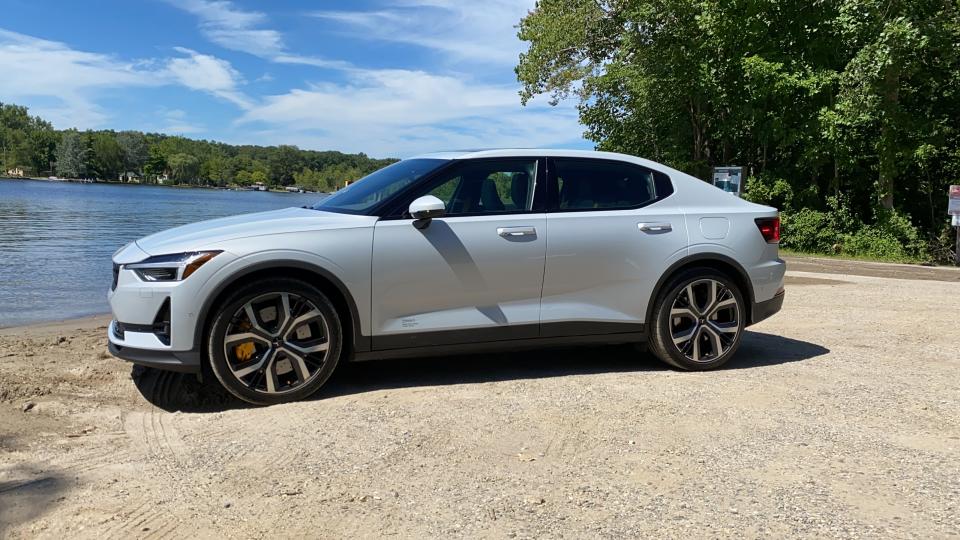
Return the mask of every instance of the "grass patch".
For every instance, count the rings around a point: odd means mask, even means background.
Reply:
[[[780,254],[792,257],[823,258],[838,260],[844,260],[870,262],[891,263],[926,265],[932,265],[927,261],[919,258],[894,255],[889,255],[883,256],[863,254],[859,255],[809,252],[799,251],[787,248],[780,248]]]

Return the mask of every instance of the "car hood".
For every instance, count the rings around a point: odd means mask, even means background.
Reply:
[[[372,226],[376,222],[376,217],[326,212],[303,208],[289,208],[287,209],[240,215],[204,221],[173,228],[148,236],[136,241],[136,245],[149,255],[169,254],[208,249],[221,242],[244,238],[287,233],[368,226]]]

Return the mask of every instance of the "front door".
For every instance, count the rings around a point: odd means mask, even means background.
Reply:
[[[538,177],[542,175],[542,162],[536,158],[471,160],[450,168],[409,195],[403,207],[417,197],[429,194],[444,200],[446,216],[433,219],[426,228],[417,229],[408,215],[387,216],[376,224],[374,235],[372,281],[372,304],[373,348],[377,350],[537,337],[539,333],[540,299],[546,252],[546,219]]]

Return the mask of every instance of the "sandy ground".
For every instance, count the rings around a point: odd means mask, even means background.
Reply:
[[[315,400],[283,406],[250,409],[189,378],[137,370],[105,353],[103,318],[0,331],[0,538],[58,538],[289,537],[640,537],[960,537],[960,340],[956,317],[960,284],[949,271],[941,281],[847,275],[859,269],[838,264],[830,274],[790,271],[784,311],[748,331],[738,356],[726,369],[708,373],[679,373],[628,347],[600,347],[526,353],[356,364],[340,370]],[[893,275],[910,278],[910,273],[894,266]]]

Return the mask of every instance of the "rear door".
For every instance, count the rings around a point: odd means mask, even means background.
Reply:
[[[667,175],[635,164],[620,161],[580,158],[554,158],[549,161],[550,177],[550,208],[546,220],[549,233],[541,310],[542,336],[600,334],[642,331],[647,305],[657,281],[667,268],[686,253],[687,235],[682,214],[668,202],[673,188]]]
[[[540,297],[546,252],[546,216],[544,210],[543,159],[525,158],[470,160],[452,166],[407,195],[401,203],[403,211],[414,198],[429,194],[439,197],[446,204],[446,216],[434,219],[424,230],[414,227],[411,217],[401,214],[385,217],[375,226],[373,252],[373,348],[378,350],[418,346],[439,345],[537,337],[540,316]]]

